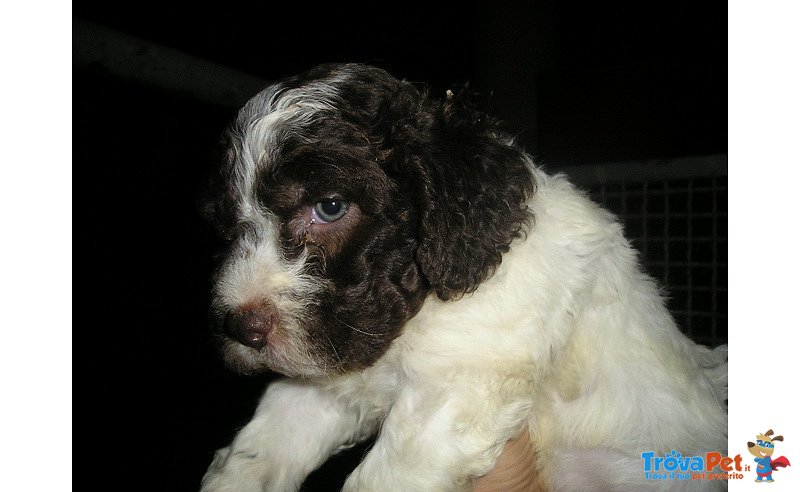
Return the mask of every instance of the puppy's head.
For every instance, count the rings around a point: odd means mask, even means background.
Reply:
[[[499,131],[494,121],[476,110],[462,97],[449,94],[440,101],[374,67],[349,64],[325,65],[267,88],[244,105],[228,133],[226,157],[214,184],[214,196],[207,209],[228,245],[215,280],[212,313],[228,364],[246,372],[270,369],[292,376],[320,376],[360,369],[375,363],[432,291],[446,301],[470,292],[491,275],[512,241],[522,233],[529,215],[524,202],[534,189],[527,156]]]

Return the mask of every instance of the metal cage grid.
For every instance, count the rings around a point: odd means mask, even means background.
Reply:
[[[574,181],[582,183],[593,199],[615,213],[624,224],[627,237],[639,252],[643,268],[662,285],[667,305],[680,328],[695,341],[712,347],[727,342],[727,159],[721,155],[713,158],[698,158],[659,162],[658,165],[640,166],[634,175],[619,176],[606,172],[599,178],[596,170],[577,172],[580,177]]]

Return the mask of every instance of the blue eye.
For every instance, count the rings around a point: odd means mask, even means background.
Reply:
[[[344,216],[348,208],[348,203],[341,200],[332,198],[316,203],[313,209],[313,214],[319,221],[324,223],[333,222]]]

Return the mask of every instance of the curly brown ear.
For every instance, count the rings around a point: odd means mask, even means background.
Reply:
[[[414,172],[416,201],[419,211],[419,243],[415,256],[424,275],[441,300],[449,300],[473,291],[494,272],[514,239],[522,235],[531,217],[525,202],[535,189],[528,156],[512,144],[512,139],[500,130],[497,122],[475,108],[468,95],[463,93],[454,97],[449,94],[445,101],[422,104],[428,111],[419,113],[415,143],[405,142],[405,164]]]
[[[772,438],[772,441],[784,441],[784,439],[782,435],[779,435]]]

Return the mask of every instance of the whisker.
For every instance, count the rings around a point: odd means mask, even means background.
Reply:
[[[343,362],[337,352],[333,343],[329,336],[325,333],[323,331],[323,334],[330,345],[332,347],[333,353],[335,357],[338,364],[338,368],[340,368],[343,366]]]
[[[338,318],[334,317],[335,320],[356,332],[361,333],[366,335],[379,337],[384,335],[381,333],[371,333],[363,331],[358,329]]]

